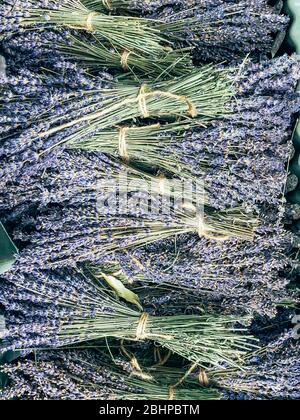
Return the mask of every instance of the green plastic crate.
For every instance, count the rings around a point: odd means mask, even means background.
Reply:
[[[289,46],[300,56],[300,0],[286,0],[285,8],[287,13],[289,13],[293,20],[289,30],[287,41]],[[290,169],[291,173],[295,174],[300,181],[300,117],[296,124],[293,137],[293,141],[295,149],[295,154],[290,164]],[[288,194],[288,198],[292,203],[300,204],[300,183],[299,181],[296,190]],[[300,80],[297,88],[300,92]]]
[[[10,269],[12,265],[15,261],[18,251],[16,247],[11,240],[6,231],[3,225],[0,222],[0,274],[1,274]]]

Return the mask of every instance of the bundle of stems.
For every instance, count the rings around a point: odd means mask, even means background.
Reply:
[[[121,69],[126,72],[129,71],[134,75],[137,73],[142,73],[143,77],[150,77],[165,78],[173,76],[180,76],[189,72],[192,68],[192,61],[189,47],[175,50],[166,47],[161,54],[154,57],[148,54],[133,50],[133,51],[118,48],[113,45],[109,45],[95,34],[85,37],[72,34],[67,37],[67,42],[57,44],[57,48],[63,55],[78,61],[86,68],[90,70],[96,70],[104,67],[110,69]]]
[[[185,118],[202,120],[206,121],[211,118],[215,118],[227,115],[230,111],[228,105],[234,94],[234,81],[227,70],[219,68],[213,65],[208,65],[191,72],[185,76],[168,81],[156,83],[147,83],[140,85],[127,81],[118,82],[114,88],[102,91],[103,95],[103,107],[98,111],[88,113],[77,119],[72,118],[69,122],[55,126],[39,134],[40,139],[74,126],[78,126],[74,133],[65,137],[61,142],[75,142],[81,139],[90,137],[104,129],[121,124],[140,117],[144,119],[153,118],[159,118],[164,121],[173,118]],[[55,120],[48,123],[55,125]]]
[[[239,357],[256,347],[254,339],[246,334],[246,328],[238,326],[248,321],[245,317],[211,315],[205,314],[201,316],[185,315],[156,317],[130,308],[119,300],[98,281],[90,275],[68,270],[68,272],[42,272],[30,275],[25,274],[13,276],[13,283],[1,282],[2,299],[6,312],[7,333],[1,345],[0,350],[17,349],[21,350],[40,347],[60,347],[110,337],[137,342],[145,340],[150,340],[200,366],[207,367],[222,367],[224,363],[235,367],[239,366]],[[16,306],[19,314],[14,315]],[[31,302],[29,309],[27,301]]]
[[[29,9],[24,17],[20,19],[20,25],[26,28],[34,24],[39,24],[45,27],[62,26],[96,33],[99,38],[125,51],[133,51],[144,54],[154,59],[161,58],[163,54],[167,55],[171,48],[171,44],[163,34],[155,26],[155,21],[148,19],[125,16],[114,16],[105,14],[89,9],[79,0],[64,0],[63,4],[59,5],[56,9],[46,8],[37,8]]]
[[[182,210],[171,210],[170,215],[132,213],[136,208],[125,213],[113,214],[100,214],[93,204],[82,209],[73,206],[62,210],[55,207],[49,212],[39,217],[36,222],[38,229],[34,232],[20,234],[23,241],[27,242],[26,251],[28,262],[42,268],[67,267],[75,263],[86,262],[101,263],[119,251],[127,251],[172,238],[177,235],[189,234],[193,237],[197,235],[211,241],[224,242],[233,237],[247,241],[253,240],[257,220],[238,212],[217,212],[208,214],[196,213],[192,215]],[[85,198],[80,196],[80,200]]]
[[[184,134],[194,126],[203,126],[205,120],[201,121],[193,120],[183,120],[178,122],[173,122],[163,125],[159,123],[141,126],[135,125],[123,125],[118,127],[106,129],[95,135],[85,139],[80,139],[76,141],[71,141],[67,146],[71,148],[92,151],[100,151],[115,156],[119,157],[125,161],[136,161],[150,166],[159,168],[170,173],[175,173],[181,176],[184,174],[190,175],[189,167],[180,162],[173,153],[168,156],[161,153],[162,147],[166,148],[174,142],[181,143],[184,137]],[[199,165],[205,166],[205,161],[199,161]]]
[[[257,218],[252,214],[243,211],[240,207],[218,211],[206,205],[207,198],[202,184],[187,184],[178,179],[170,179],[154,176],[137,169],[126,166],[108,157],[75,150],[65,151],[57,165],[43,171],[43,191],[40,187],[41,183],[38,172],[25,187],[25,192],[15,200],[15,189],[2,197],[9,203],[13,202],[13,206],[29,207],[42,201],[46,204],[45,212],[38,214],[31,232],[19,230],[18,239],[25,242],[27,251],[33,255],[41,254],[43,258],[35,258],[38,263],[65,264],[71,259],[78,261],[88,261],[92,258],[99,258],[119,250],[133,248],[185,233],[197,234],[208,239],[222,241],[234,237],[244,240],[252,240],[258,223]],[[49,248],[49,253],[44,251]]]
[[[102,244],[106,250],[112,252],[117,250],[119,240],[124,240],[124,234],[127,238],[127,246],[125,249],[138,247],[178,235],[182,235],[188,233],[194,233],[207,239],[214,240],[222,242],[234,237],[247,241],[251,241],[254,237],[254,233],[258,223],[257,219],[241,212],[239,209],[232,209],[222,212],[206,208],[204,212],[198,211],[196,206],[192,203],[187,202],[174,207],[171,204],[168,215],[163,214],[164,208],[162,208],[162,213],[149,213],[143,214],[143,212],[137,214],[137,218],[136,225],[129,223],[133,216],[130,210],[124,213],[120,212],[117,216],[106,214],[104,217],[99,214],[97,220],[99,224],[103,226],[101,231],[103,238],[112,236],[115,243]],[[105,217],[110,216],[111,225],[105,228]],[[160,205],[156,200],[152,200],[152,205],[158,210]],[[168,195],[163,195],[163,200],[171,199]],[[124,225],[126,218],[129,222]],[[117,221],[120,216],[120,223]],[[185,205],[189,207],[187,211]]]
[[[216,400],[220,398],[217,389],[202,388],[198,387],[186,388],[184,386],[174,387],[166,382],[149,381],[128,373],[115,361],[96,350],[57,350],[51,351],[36,352],[34,360],[32,356],[22,360],[16,365],[6,365],[1,368],[9,380],[9,384],[4,390],[0,391],[0,399],[56,399],[125,400]]]

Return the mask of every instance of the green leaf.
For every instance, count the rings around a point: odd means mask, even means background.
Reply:
[[[103,278],[108,284],[117,294],[119,297],[123,299],[132,304],[136,305],[139,309],[139,310],[143,310],[138,295],[126,288],[122,282],[113,276],[112,275],[108,275],[104,273],[101,273],[101,274]]]
[[[2,224],[0,222],[0,274],[2,274],[10,269],[13,264],[15,261],[18,251],[17,249],[11,240]]]

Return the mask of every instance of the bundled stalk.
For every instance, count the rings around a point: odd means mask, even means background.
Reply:
[[[232,81],[226,70],[222,70],[212,66],[206,66],[199,70],[195,70],[188,75],[168,82],[149,84],[142,84],[141,86],[119,85],[107,92],[104,91],[104,99],[106,94],[108,99],[103,101],[103,108],[98,112],[89,113],[78,119],[73,119],[68,123],[54,127],[39,134],[42,139],[60,131],[80,124],[78,131],[65,139],[66,142],[78,140],[82,135],[91,136],[96,132],[112,126],[112,120],[116,126],[124,121],[141,117],[145,119],[150,118],[158,118],[165,119],[177,117],[194,118],[198,117],[201,121],[217,117],[228,113],[227,104],[233,94]]]
[[[59,347],[109,337],[135,341],[152,340],[169,350],[202,366],[221,366],[225,362],[232,366],[238,366],[238,357],[255,346],[252,338],[242,334],[246,331],[243,327],[235,327],[237,323],[245,321],[245,318],[216,316],[211,315],[195,316],[152,317],[147,313],[133,310],[117,300],[100,284],[83,274],[70,270],[51,272],[36,271],[31,275],[16,269],[6,275],[1,282],[1,302],[5,308],[6,326],[7,331],[1,345],[1,350],[28,349],[46,347]]]
[[[108,3],[95,0],[84,0],[84,4],[91,9],[115,14],[119,12],[134,14],[138,14],[157,21],[158,28],[170,39],[176,44],[183,45],[191,45],[195,47],[194,57],[200,61],[212,61],[219,62],[225,60],[243,60],[245,55],[249,53],[258,58],[263,54],[268,54],[276,49],[275,37],[282,38],[289,21],[288,17],[280,14],[281,8],[280,2],[273,8],[268,0],[252,1],[241,0],[233,2],[229,0],[222,1],[218,0],[207,1],[203,0],[157,1],[138,2],[130,0],[113,0]]]
[[[292,339],[290,332],[286,332],[270,342],[266,346],[245,356],[243,360],[243,369],[205,370],[194,364],[178,368],[178,361],[168,355],[158,351],[158,361],[154,365],[151,356],[151,347],[146,353],[138,351],[135,353],[144,371],[151,375],[155,381],[175,384],[174,389],[181,386],[191,389],[197,388],[210,390],[214,389],[218,390],[221,399],[232,400],[299,400],[300,368],[299,356],[300,351],[296,341]]]
[[[226,241],[232,236],[245,240],[252,240],[258,220],[252,215],[245,213],[238,208],[219,212],[205,206],[205,196],[202,189],[188,189],[184,196],[182,184],[170,182],[175,191],[164,189],[167,180],[152,177],[140,171],[128,168],[128,172],[123,172],[120,165],[102,155],[93,155],[75,152],[64,152],[64,157],[59,160],[54,170],[43,174],[44,189],[39,183],[27,187],[28,195],[20,199],[18,204],[23,210],[35,202],[40,204],[44,211],[37,212],[37,216],[24,221],[24,225],[20,224],[19,232],[15,231],[15,237],[26,244],[25,252],[32,264],[37,264],[42,268],[65,266],[73,262],[99,262],[119,250],[134,248],[181,234],[190,233],[215,241]],[[63,209],[59,204],[64,203]]]
[[[61,45],[62,50],[74,57],[85,61],[93,60],[93,65],[117,68],[134,71],[146,71],[146,74],[155,74],[172,73],[174,68],[175,74],[179,75],[186,69],[191,68],[191,61],[189,50],[173,50],[171,42],[154,26],[154,22],[148,19],[125,16],[115,16],[103,14],[86,7],[80,0],[65,0],[48,9],[35,7],[26,11],[20,21],[20,26],[25,28],[34,24],[43,25],[47,27],[54,27],[59,26],[93,32],[96,43],[86,43],[79,38],[71,40],[71,45]],[[113,47],[114,53],[108,50]]]
[[[99,110],[103,107],[104,100],[109,100],[109,95],[104,96],[104,92],[108,93],[113,87],[113,77],[108,73],[103,71],[96,77],[91,77],[76,65],[67,61],[60,56],[54,55],[49,56],[42,50],[40,58],[33,56],[26,59],[27,49],[36,50],[35,46],[41,34],[31,33],[20,40],[26,45],[25,54],[14,48],[13,41],[5,46],[12,54],[6,60],[6,77],[0,77],[0,87],[1,91],[0,104],[1,144],[1,163],[5,162],[5,158],[11,159],[15,156],[21,156],[26,150],[28,158],[29,150],[33,153],[41,148],[44,142],[36,145],[38,133],[51,127],[51,122],[64,123],[70,119],[83,115],[88,112]],[[56,35],[52,32],[48,35],[50,39]],[[113,101],[117,99],[112,92],[111,97]]]
[[[282,198],[282,193],[286,179],[285,166],[291,150],[291,144],[287,141],[293,116],[300,108],[300,96],[293,93],[300,74],[300,64],[298,58],[285,56],[256,65],[250,63],[244,66],[234,88],[238,93],[231,104],[231,114],[212,121],[207,127],[199,127],[197,121],[184,121],[166,124],[136,125],[123,125],[117,128],[111,128],[89,138],[73,142],[68,146],[88,150],[98,150],[119,156],[126,161],[137,161],[153,167],[158,167],[177,176],[193,178],[201,177],[210,196],[211,204],[216,208],[237,205],[241,203],[252,206],[258,203],[278,204]],[[259,112],[260,118],[256,119]],[[230,184],[230,189],[226,188]]]
[[[30,68],[30,63],[26,63],[31,70],[14,68],[12,63],[8,63],[11,70],[3,84],[4,94],[10,99],[3,102],[0,111],[0,120],[2,131],[1,157],[9,158],[8,167],[12,156],[28,161],[28,155],[47,150],[70,139],[74,141],[78,139],[87,138],[106,128],[140,116],[175,117],[182,113],[183,117],[191,117],[197,114],[202,120],[227,113],[226,104],[232,94],[231,82],[225,73],[213,67],[208,67],[172,82],[150,86],[125,86],[112,80],[107,73],[102,73],[96,78],[89,77],[69,62],[54,57],[53,61],[40,61],[40,66],[47,68],[51,65],[48,72],[43,73]],[[8,171],[1,179],[9,178],[16,169]],[[203,95],[198,95],[199,90]]]
[[[119,50],[114,46],[105,45],[105,43],[95,35],[87,37],[70,34],[63,43],[58,43],[57,48],[62,54],[70,59],[79,61],[85,67],[92,71],[102,68],[115,69],[119,69],[125,72],[130,72],[134,75],[137,73],[142,73],[144,78],[149,77],[170,78],[171,75],[180,76],[189,72],[192,68],[192,61],[189,48],[182,48],[178,50],[173,50],[167,47],[161,56],[153,57],[150,53],[142,55],[140,51]]]
[[[243,372],[234,370],[232,371],[218,371],[211,374],[211,380],[216,381],[223,392],[224,397],[228,399],[247,400],[299,400],[300,396],[300,351],[298,343],[291,337],[291,331],[283,334],[277,339],[269,344],[264,348],[253,355],[247,358],[247,362],[243,368]]]
[[[275,317],[281,302],[290,301],[296,302],[299,298],[296,291],[287,290],[287,285],[293,281],[297,276],[293,254],[293,248],[296,238],[278,224],[278,216],[274,214],[268,223],[264,223],[257,228],[255,237],[252,243],[242,243],[238,240],[232,239],[224,242],[212,241],[204,237],[200,238],[189,235],[162,241],[136,249],[117,253],[108,257],[103,263],[111,267],[111,272],[129,288],[134,290],[139,285],[146,287],[173,287],[175,295],[185,293],[188,304],[198,299],[220,307],[223,311],[231,313],[258,314],[262,316]],[[170,291],[156,298],[152,297],[150,302],[155,308],[168,303],[170,299]]]
[[[90,137],[106,128],[120,124],[125,121],[135,119],[140,117],[146,119],[150,117],[164,119],[184,117],[185,118],[194,118],[198,117],[200,121],[218,117],[228,113],[227,104],[233,95],[232,80],[227,71],[213,66],[206,66],[201,69],[193,71],[189,75],[167,82],[137,85],[128,81],[128,84],[116,83],[110,88],[91,89],[81,92],[83,100],[91,98],[92,102],[91,106],[81,110],[82,116],[74,117],[75,112],[72,108],[73,96],[80,94],[75,92],[62,103],[70,108],[65,113],[56,117],[43,115],[39,117],[39,125],[33,125],[33,129],[37,133],[30,142],[36,141],[41,146],[43,151],[52,149],[47,146],[47,142],[53,144],[52,148],[64,143]],[[3,148],[9,149],[11,139],[8,138]],[[64,140],[59,141],[52,137],[55,134]],[[95,103],[96,97],[100,102]],[[103,81],[101,76],[99,82]],[[62,123],[62,119],[67,122]]]
[[[28,358],[15,365],[5,365],[1,369],[7,376],[9,380],[9,386],[0,391],[0,399],[43,400],[144,400],[219,400],[219,392],[214,389],[176,387],[174,389],[171,384],[146,381],[126,373],[122,368],[115,365],[107,357],[103,357],[101,353],[93,350],[70,350],[68,351],[52,351],[38,353],[35,360]]]
[[[177,61],[176,57],[181,47],[191,46],[196,47],[195,58],[202,61],[242,60],[247,53],[252,53],[256,58],[261,54],[269,54],[273,47],[275,35],[285,31],[289,21],[287,17],[279,14],[276,10],[269,6],[267,0],[246,2],[242,0],[234,3],[228,0],[225,2],[217,0],[209,3],[201,1],[193,3],[184,1],[176,3],[174,10],[171,3],[159,4],[155,2],[151,4],[125,2],[121,4],[112,2],[91,2],[75,0],[53,0],[46,3],[39,1],[28,1],[25,8],[21,0],[6,0],[0,11],[3,22],[3,32],[0,31],[0,38],[22,29],[38,25],[44,27],[62,26],[73,27],[89,32],[95,32],[100,38],[117,47],[120,53],[129,52],[140,52],[150,61],[150,56],[155,57],[152,66],[156,67],[156,59],[164,66],[162,57],[170,55],[170,48],[175,48],[174,54],[174,66]],[[133,10],[132,14],[136,16],[136,10],[142,13],[145,17],[115,16],[106,13],[112,8],[116,8],[123,12],[125,4],[125,10]],[[13,6],[14,13],[10,13]]]

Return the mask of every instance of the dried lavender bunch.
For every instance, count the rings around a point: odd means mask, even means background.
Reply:
[[[47,55],[50,51],[59,56],[59,53],[76,60],[94,70],[104,68],[117,69],[132,72],[130,73],[142,72],[144,79],[147,76],[157,76],[164,75],[170,78],[172,74],[180,76],[192,69],[192,61],[189,48],[174,51],[171,47],[160,47],[161,51],[160,55],[154,51],[151,43],[149,53],[121,48],[115,42],[111,44],[95,34],[90,35],[81,31],[78,35],[76,30],[59,28],[55,30],[22,31],[3,40],[5,52],[11,51],[11,46],[14,50],[23,52],[27,50],[30,56],[38,57],[42,54]],[[28,49],[30,45],[36,47],[32,50]],[[20,62],[20,57],[16,56],[16,61]]]
[[[149,400],[166,400],[173,399],[184,400],[188,399],[197,400],[215,400],[220,398],[217,390],[196,388],[187,389],[183,386],[172,390],[170,384],[149,382],[129,375],[120,367],[113,364],[111,360],[94,350],[65,350],[63,351],[41,352],[37,354],[37,361],[30,358],[23,360],[16,365],[5,365],[1,370],[6,373],[10,382],[8,387],[0,391],[0,399],[43,400]]]
[[[162,380],[170,383],[182,385],[188,388],[196,386],[208,387],[207,388],[215,387],[220,391],[221,399],[232,400],[299,400],[300,364],[299,360],[300,350],[295,340],[291,339],[291,332],[282,334],[278,339],[271,341],[268,345],[257,352],[250,353],[244,358],[243,369],[239,371],[234,369],[216,370],[218,371],[198,369],[196,365],[178,367],[178,362],[174,364],[172,357],[166,358],[169,355],[159,354],[159,358],[158,363],[153,364],[149,353],[143,354],[141,358],[138,352],[138,357],[142,362],[143,367],[147,366],[149,373],[159,382]],[[147,352],[151,352],[150,348]]]
[[[231,81],[226,72],[215,67],[208,66],[198,71],[192,72],[189,76],[177,79],[175,81],[138,86],[135,84],[111,83],[111,89],[103,84],[103,75],[96,78],[90,85],[98,87],[73,92],[63,103],[58,116],[56,108],[49,115],[43,114],[25,130],[11,136],[5,134],[0,153],[1,157],[14,155],[20,150],[24,153],[14,157],[14,162],[10,159],[2,165],[2,182],[9,181],[14,174],[21,174],[16,169],[22,169],[24,162],[36,161],[38,157],[57,146],[81,138],[87,138],[108,127],[114,126],[126,120],[140,117],[157,117],[163,119],[170,117],[182,116],[198,117],[202,120],[227,114],[226,102],[232,97]],[[82,95],[82,107],[73,109],[73,96]],[[7,108],[4,104],[2,112],[6,113]],[[199,88],[203,94],[199,96]],[[26,147],[27,143],[30,148]]]
[[[165,317],[153,317],[130,308],[113,297],[100,283],[85,275],[73,270],[53,271],[36,271],[31,274],[22,271],[22,258],[20,264],[16,265],[14,270],[5,275],[1,282],[1,303],[5,309],[6,325],[7,331],[1,344],[1,351],[20,349],[25,350],[33,348],[64,346],[109,337],[131,340],[153,340],[169,350],[202,366],[221,366],[224,360],[233,366],[238,366],[238,357],[255,346],[252,338],[245,335],[245,328],[236,326],[238,322],[243,322],[246,318],[206,315],[198,316],[188,315]]]
[[[175,42],[178,37],[180,45],[185,44],[193,45],[196,49],[195,57],[202,61],[218,61],[243,59],[246,54],[250,53],[257,58],[262,54],[271,53],[276,35],[285,31],[289,21],[288,17],[279,14],[280,10],[277,6],[272,8],[267,0],[239,1],[222,0],[166,1],[154,1],[146,2],[114,0],[105,3],[95,0],[84,0],[85,4],[92,9],[104,12],[116,13],[119,9],[133,14],[137,12],[141,15],[158,21],[158,27],[170,38]],[[159,25],[162,20],[166,25]],[[180,25],[184,21],[184,26]]]
[[[224,0],[226,1],[200,2],[202,9],[196,1],[195,7],[187,7],[186,2],[182,2],[183,6],[181,11],[166,6],[162,11],[158,10],[144,16],[166,22],[158,27],[168,37],[174,39],[174,45],[187,45],[195,47],[194,58],[197,62],[214,62],[243,60],[246,54],[250,54],[256,58],[270,53],[274,45],[276,35],[284,33],[288,26],[289,20],[287,16],[278,14],[277,10],[272,8],[267,0],[237,1]]]
[[[86,75],[75,65],[62,59],[53,61],[42,61],[38,64],[46,67],[48,71],[37,73],[37,69],[15,67],[12,71],[9,67],[13,66],[14,61],[7,60],[8,69],[6,78],[1,80],[0,122],[2,139],[10,138],[2,147],[2,153],[12,154],[9,148],[13,148],[13,142],[17,135],[22,139],[23,131],[35,125],[38,133],[38,122],[45,130],[49,124],[48,119],[64,122],[71,114],[70,102],[72,101],[73,115],[80,114],[80,107],[86,111],[89,109],[93,111],[101,108],[101,95],[94,92],[96,88],[108,89],[111,85],[111,75],[103,72],[96,80]],[[99,102],[98,108],[96,104],[97,98]]]
[[[234,3],[230,1],[202,2],[191,2],[161,3],[158,8],[156,3],[144,5],[140,3],[125,2],[120,5],[108,2],[81,2],[77,0],[62,0],[47,2],[27,2],[25,10],[23,2],[16,1],[14,5],[11,1],[5,2],[1,11],[3,26],[6,30],[2,36],[12,33],[29,24],[38,24],[46,26],[61,25],[70,26],[87,31],[95,31],[99,37],[117,46],[122,51],[134,52],[138,51],[154,58],[153,65],[164,55],[168,58],[170,51],[166,51],[165,45],[179,47],[190,45],[197,48],[195,56],[200,61],[218,61],[244,58],[245,54],[252,52],[255,56],[264,53],[269,53],[274,43],[274,35],[285,30],[289,21],[288,17],[280,15],[264,1],[239,1]],[[102,14],[108,9],[123,8],[124,4],[133,11],[137,10],[149,19],[133,17],[108,15]],[[113,23],[114,31],[111,30]]]
[[[169,78],[173,75],[176,76],[181,76],[192,70],[193,66],[189,48],[182,48],[178,50],[173,50],[169,46],[161,55],[156,57],[152,55],[150,51],[146,56],[137,51],[120,50],[113,45],[107,45],[95,35],[89,36],[70,34],[65,42],[61,42],[57,43],[57,48],[62,54],[70,59],[79,61],[82,66],[92,71],[105,67],[114,70],[121,70],[132,73],[134,76],[138,73],[142,74],[144,78],[150,77]]]
[[[293,115],[300,109],[300,97],[294,90],[300,75],[300,63],[298,57],[284,56],[274,60],[269,60],[257,65],[250,63],[243,67],[242,73],[236,82],[235,89],[238,93],[232,103],[230,115],[211,121],[207,127],[197,127],[197,122],[184,121],[164,125],[156,124],[141,126],[125,126],[106,130],[85,140],[80,139],[70,144],[70,147],[92,150],[98,150],[117,155],[126,160],[139,161],[148,165],[161,168],[178,176],[195,177],[202,177],[207,190],[211,195],[211,203],[216,208],[224,208],[241,204],[251,206],[266,202],[277,206],[281,202],[283,189],[287,177],[285,166],[291,151],[291,131]]]
[[[248,359],[248,363],[244,367],[243,371],[222,375],[222,371],[211,377],[218,381],[220,387],[224,387],[223,396],[228,399],[249,400],[299,400],[300,396],[300,349],[298,343],[291,338],[291,333],[289,332],[284,334],[278,339],[270,344],[260,353]]]
[[[205,120],[227,114],[227,103],[233,96],[232,81],[227,71],[214,66],[206,66],[192,72],[188,75],[174,80],[158,83],[133,86],[136,84],[117,84],[114,89],[102,92],[109,97],[104,103],[103,109],[99,112],[87,113],[83,118],[71,119],[68,123],[54,127],[40,134],[43,138],[76,125],[81,125],[78,131],[78,136],[84,135],[91,136],[97,131],[116,125],[125,121],[140,117],[145,118],[159,118],[163,120],[168,118],[181,116]],[[76,141],[76,135],[68,137],[65,141]]]
[[[142,54],[148,60],[153,60],[153,67],[155,67],[157,61],[159,73],[165,71],[177,61],[181,61],[182,55],[180,51],[177,53],[172,51],[171,45],[159,30],[155,28],[153,21],[147,19],[125,16],[118,16],[106,15],[92,10],[88,8],[79,0],[64,0],[57,1],[55,7],[50,8],[46,7],[29,9],[23,11],[23,15],[19,21],[20,27],[25,28],[33,24],[37,24],[48,27],[63,26],[84,30],[88,32],[94,32],[99,40],[104,41],[118,49],[121,55],[125,52]],[[171,59],[167,56],[171,54]]]
[[[42,159],[40,159],[40,150],[51,145],[39,136],[40,132],[49,129],[50,121],[63,124],[71,118],[79,117],[88,112],[99,111],[103,106],[103,91],[108,91],[112,86],[112,77],[106,72],[99,73],[97,77],[91,77],[86,74],[75,65],[63,59],[51,54],[41,60],[33,58],[21,65],[16,63],[13,55],[7,54],[6,59],[7,70],[5,78],[1,78],[0,84],[3,94],[0,104],[0,123],[2,138],[1,148],[0,183],[2,190],[11,181],[20,179],[25,176],[26,170],[22,171],[26,161],[27,167],[36,163],[42,165]],[[50,140],[60,143],[62,139],[60,132]],[[65,131],[64,135],[73,133],[74,128]],[[23,56],[27,54],[27,48]]]
[[[2,195],[3,202],[0,207],[1,211],[15,210],[7,217],[12,218],[35,205],[46,212],[40,212],[34,222],[34,214],[28,218],[33,229],[28,235],[25,220],[24,227],[20,223],[20,232],[15,234],[15,238],[30,244],[26,251],[29,256],[31,248],[34,255],[43,254],[45,259],[37,258],[44,267],[49,263],[57,265],[65,265],[68,260],[79,261],[95,261],[118,249],[133,247],[183,233],[190,232],[217,240],[224,240],[233,235],[245,240],[251,240],[258,221],[252,214],[241,212],[239,208],[218,212],[209,207],[205,206],[206,198],[201,189],[194,188],[187,190],[188,196],[182,196],[182,183],[169,183],[172,189],[163,191],[162,186],[166,181],[130,167],[125,168],[119,163],[101,154],[90,154],[86,152],[71,151],[63,153],[56,161],[49,159],[49,168],[43,165],[37,173],[19,182],[19,186],[14,185]],[[65,250],[63,244],[66,240],[75,243],[72,251],[69,246]],[[59,206],[48,208],[49,204],[64,204],[64,209]],[[69,225],[70,218],[78,221],[78,225]],[[57,250],[46,255],[47,246]],[[24,190],[22,194],[15,194]],[[64,230],[64,235],[59,234]],[[76,247],[78,252],[74,254]]]
[[[121,268],[123,276],[120,280],[133,284],[140,281],[145,285],[154,285],[161,286],[172,285],[178,289],[178,294],[182,291],[187,291],[203,300],[209,300],[211,304],[220,305],[225,311],[229,310],[238,313],[249,313],[265,315],[273,317],[277,314],[277,305],[287,300],[297,300],[297,292],[288,291],[287,286],[297,275],[292,251],[294,243],[293,235],[289,233],[278,223],[277,216],[273,216],[269,223],[265,223],[258,228],[253,242],[245,244],[235,240],[230,240],[223,243],[215,243],[207,239],[188,236],[163,241],[144,247],[115,254],[114,258],[110,255],[110,260],[116,263],[114,270],[116,274]],[[161,298],[157,298],[158,307]]]

